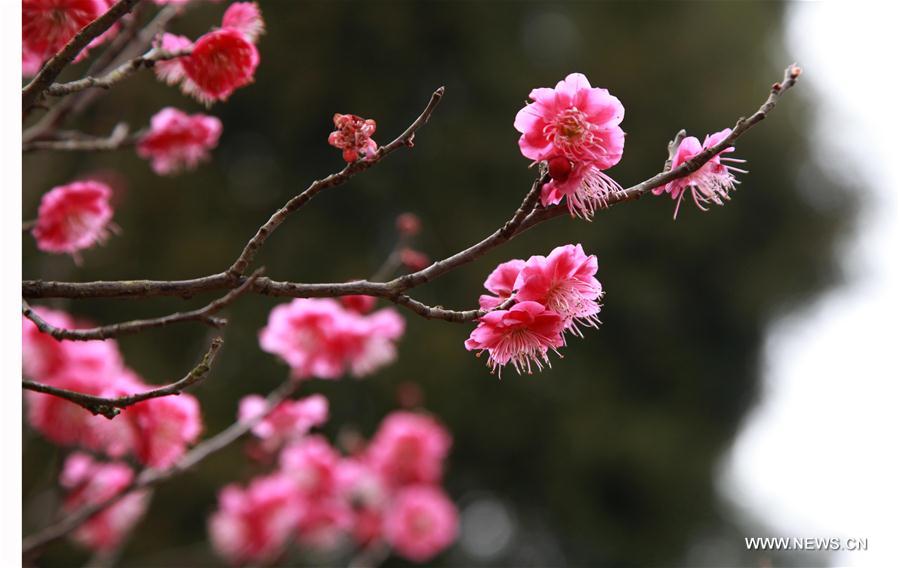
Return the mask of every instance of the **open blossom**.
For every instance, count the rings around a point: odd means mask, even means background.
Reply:
[[[684,193],[689,189],[694,202],[701,210],[706,211],[709,204],[723,205],[725,200],[729,200],[729,193],[739,183],[731,172],[747,173],[746,171],[721,162],[741,163],[746,161],[734,158],[721,157],[723,154],[733,152],[734,147],[727,147],[713,157],[695,172],[652,190],[655,195],[669,193],[673,199],[677,200],[674,215],[676,219]],[[672,170],[694,157],[705,149],[713,147],[730,135],[731,129],[727,128],[719,132],[707,136],[701,145],[696,137],[687,137],[683,139],[672,161]]]
[[[443,472],[443,464],[452,443],[452,439],[448,431],[432,417],[422,414],[403,411],[396,411],[387,416],[381,424],[366,452],[367,461],[391,487],[420,483],[435,483],[441,480]]]
[[[596,210],[606,206],[610,197],[622,189],[619,184],[590,162],[579,162],[572,164],[567,158],[559,156],[549,160],[551,180],[542,186],[540,198],[543,206],[558,204],[564,199],[571,215],[587,220],[591,220]],[[561,162],[562,166],[552,167]]]
[[[600,310],[598,302],[602,295],[602,286],[595,277],[598,268],[596,255],[585,255],[583,247],[579,244],[556,247],[547,257],[533,256],[525,263],[515,281],[516,297],[517,301],[536,301],[563,317],[567,328],[577,333],[577,322],[596,327],[599,323],[596,317]]]
[[[522,259],[513,259],[497,266],[484,283],[485,288],[496,296],[486,295],[481,295],[479,299],[479,304],[482,309],[490,310],[497,307],[510,298],[514,294],[516,280],[525,263]]]
[[[385,519],[385,535],[387,540],[399,555],[414,562],[426,562],[447,548],[456,538],[458,531],[458,511],[443,491],[436,487],[428,485],[406,487],[399,492]]]
[[[301,438],[307,434],[311,428],[322,425],[328,419],[328,400],[322,395],[316,394],[302,399],[283,401],[262,420],[252,427],[251,431],[260,441],[261,449],[270,454],[278,450],[287,443]],[[268,406],[266,400],[258,395],[249,395],[240,400],[238,417],[241,422],[246,422],[263,414]]]
[[[155,398],[139,403],[126,410],[123,415],[130,419],[137,433],[135,453],[142,464],[157,468],[164,468],[170,466],[186,452],[187,447],[197,441],[202,431],[202,421],[199,403],[195,397],[183,393],[178,396],[170,396]]]
[[[182,92],[207,105],[227,99],[237,89],[253,82],[260,59],[255,43],[264,29],[264,23],[258,7],[255,3],[234,3],[226,11],[221,28],[208,32],[193,42],[184,37],[164,34],[160,46],[169,52],[192,48],[191,54],[157,64],[157,77],[171,85],[180,84]]]
[[[38,212],[37,222],[32,232],[39,249],[47,252],[72,254],[77,259],[76,253],[106,239],[109,233],[109,226],[114,212],[109,202],[113,192],[108,185],[97,181],[79,181],[54,188],[43,196]]]
[[[307,497],[321,497],[333,494],[336,484],[337,467],[340,461],[340,456],[324,438],[316,435],[307,437],[285,448],[281,455],[280,462],[281,472],[295,480],[301,494]]]
[[[23,74],[27,76],[35,74],[43,62],[53,56],[60,50],[84,27],[103,14],[111,5],[107,0],[22,0],[22,11]],[[106,40],[115,33],[115,26],[93,41],[77,58],[83,57],[88,49]]]
[[[66,460],[60,476],[60,484],[67,492],[62,509],[70,513],[89,505],[100,503],[117,494],[130,484],[134,475],[132,469],[124,463],[101,463],[82,453],[73,453]],[[115,549],[146,511],[148,503],[147,492],[133,492],[89,519],[72,533],[73,540],[85,547],[97,551],[107,551]]]
[[[200,162],[208,158],[209,150],[216,146],[222,131],[221,121],[217,117],[201,114],[190,115],[171,107],[166,107],[152,117],[149,132],[142,137],[137,144],[137,151],[139,156],[152,160],[152,169],[160,175],[175,173],[182,169],[192,169]]]
[[[253,480],[245,489],[235,485],[226,486],[219,494],[219,508],[209,519],[208,527],[212,543],[217,552],[234,565],[255,564],[266,564],[272,562],[281,554],[295,530],[301,512],[299,496],[294,481],[278,472],[271,475]]]
[[[624,116],[624,106],[605,89],[593,88],[583,74],[573,72],[556,85],[555,89],[538,88],[531,91],[530,97],[533,101],[518,112],[513,125],[522,135],[518,141],[523,156],[540,162],[560,155],[575,163],[588,162],[603,170],[615,166],[622,156],[624,144],[624,132],[619,126]]]
[[[270,313],[267,326],[259,333],[260,345],[263,350],[278,355],[291,367],[293,375],[297,378],[313,377],[327,379],[335,379],[348,372],[358,377],[364,376],[393,361],[396,356],[395,343],[404,333],[404,320],[392,309],[386,308],[368,315],[361,314],[345,309],[336,301],[329,299],[296,299],[290,303],[278,306]]]
[[[524,370],[530,373],[533,364],[542,369],[543,364],[549,364],[548,351],[557,349],[565,344],[562,334],[566,324],[564,318],[554,311],[546,308],[541,304],[531,301],[517,302],[509,310],[496,310],[489,312],[479,319],[478,325],[465,342],[465,348],[471,351],[488,352],[488,365],[492,371],[502,371],[502,367],[511,363],[519,374]]]
[[[336,113],[333,118],[335,129],[328,137],[329,144],[343,151],[343,159],[350,164],[360,159],[369,159],[373,157],[377,149],[377,144],[371,138],[376,129],[376,122],[371,119],[365,119],[352,114],[344,114]]]

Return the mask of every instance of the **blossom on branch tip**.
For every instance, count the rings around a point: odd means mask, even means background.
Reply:
[[[166,107],[154,115],[151,120],[150,130],[138,141],[137,150],[139,156],[152,160],[152,168],[158,174],[163,175],[175,173],[183,169],[193,169],[200,162],[208,158],[210,149],[216,146],[222,131],[221,121],[217,117],[201,114],[190,115],[171,107]]]
[[[730,199],[729,194],[739,184],[732,172],[748,173],[744,170],[721,162],[744,163],[741,159],[722,157],[723,154],[733,152],[733,146],[724,149],[710,159],[696,171],[652,190],[656,196],[666,192],[677,202],[674,213],[676,219],[684,194],[689,189],[694,202],[701,210],[706,211],[709,204],[724,205],[725,201]],[[727,128],[721,131],[707,136],[701,145],[696,137],[687,137],[682,140],[672,160],[671,169],[675,169],[707,149],[715,146],[731,134],[731,129]]]
[[[530,98],[534,101],[520,110],[516,116],[514,126],[521,134],[519,146],[524,156],[535,161],[545,161],[557,156],[565,157],[575,163],[588,162],[603,170],[614,166],[621,159],[624,145],[624,132],[619,126],[624,116],[624,108],[619,100],[605,89],[593,88],[583,74],[571,73],[554,88],[538,88],[531,91]]]
[[[496,310],[489,312],[479,319],[478,325],[465,342],[465,346],[469,351],[488,352],[488,366],[492,371],[498,371],[501,377],[502,367],[511,363],[519,374],[523,371],[532,372],[532,365],[542,370],[544,364],[549,365],[548,351],[564,346],[562,334],[565,327],[565,320],[556,312],[548,309],[535,301],[516,302],[509,310]]]
[[[343,150],[343,158],[348,164],[361,159],[372,159],[377,151],[377,144],[371,138],[376,129],[376,122],[372,119],[365,119],[352,114],[344,114],[336,113],[333,118],[335,130],[329,134],[328,143],[337,148]]]
[[[98,181],[79,181],[54,188],[43,196],[39,208],[37,222],[32,232],[39,249],[46,252],[71,254],[78,261],[77,252],[102,242],[108,237],[113,210],[110,204],[112,189],[107,185]]]

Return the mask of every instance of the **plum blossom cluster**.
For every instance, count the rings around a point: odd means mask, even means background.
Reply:
[[[110,203],[113,193],[108,185],[99,181],[86,180],[55,187],[43,196],[39,208],[38,217],[32,230],[33,235],[40,250],[52,253],[66,253],[72,255],[76,262],[80,262],[79,251],[89,248],[106,240],[110,233],[113,210]]]
[[[343,305],[332,299],[296,299],[289,303],[277,306],[270,313],[267,325],[259,333],[260,346],[264,351],[277,355],[290,367],[293,377],[300,379],[309,378],[336,379],[347,373],[355,377],[363,377],[394,361],[396,357],[396,341],[404,334],[405,322],[393,308],[385,308],[368,314],[372,301],[349,297]]]
[[[30,391],[25,393],[28,423],[48,440],[60,446],[77,447],[113,458],[132,456],[148,467],[164,468],[174,463],[201,434],[202,422],[198,400],[189,394],[149,399],[124,409],[112,420],[94,414],[73,402],[51,395]],[[60,341],[40,331],[32,321],[22,316],[23,375],[46,385],[81,393],[109,398],[132,395],[152,389],[134,371],[126,367],[115,341]],[[70,329],[78,328],[78,322],[64,312],[35,307],[34,311],[53,326]]]
[[[143,158],[151,160],[152,169],[158,174],[163,175],[173,174],[185,169],[192,169],[209,157],[209,151],[217,145],[222,131],[222,123],[218,118],[200,113],[191,115],[171,107],[165,107],[152,117],[149,131],[141,137],[137,145],[137,154]]]
[[[693,173],[653,189],[653,194],[658,195],[667,193],[677,202],[674,213],[675,220],[684,195],[689,188],[694,204],[705,212],[709,204],[722,205],[730,198],[729,194],[739,182],[731,172],[749,173],[745,170],[721,162],[744,163],[745,160],[721,156],[733,152],[734,147],[727,147],[713,157]],[[719,132],[707,135],[702,143],[695,137],[687,137],[682,140],[672,159],[671,168],[676,168],[695,157],[703,151],[720,143],[732,133],[731,129],[727,128]]]
[[[458,529],[458,512],[440,485],[445,461],[452,442],[450,434],[437,420],[425,414],[403,411],[393,413],[386,417],[370,443],[358,445],[350,455],[343,455],[322,436],[306,434],[311,425],[319,425],[326,419],[327,407],[314,395],[306,399],[284,402],[265,420],[253,428],[257,447],[280,448],[276,470],[252,480],[244,487],[232,483],[220,491],[218,510],[210,517],[208,525],[212,543],[218,553],[233,564],[269,564],[281,559],[292,541],[305,548],[334,549],[348,543],[361,550],[387,545],[399,555],[414,562],[427,562],[455,541]],[[246,412],[245,406],[258,407],[258,401],[253,398],[242,400],[240,418],[244,420],[255,415],[254,411]]]
[[[596,255],[586,255],[581,245],[568,245],[554,248],[548,256],[532,256],[527,261],[516,259],[500,264],[488,277],[484,284],[489,293],[479,298],[480,309],[487,310],[465,344],[467,350],[488,353],[487,365],[493,371],[501,372],[504,365],[511,364],[519,374],[523,371],[532,372],[532,365],[539,370],[550,363],[548,351],[556,351],[566,344],[565,333],[583,336],[579,326],[598,327],[599,301],[603,294],[602,286],[595,276],[598,268]]]
[[[99,504],[125,490],[134,479],[134,472],[131,467],[122,462],[101,462],[82,452],[75,452],[67,457],[58,482],[65,491],[62,509],[69,514],[86,506]],[[71,536],[72,540],[84,547],[99,552],[115,550],[143,516],[148,506],[149,496],[146,491],[134,491],[123,497],[113,505],[104,509],[76,529]]]
[[[620,101],[605,89],[592,87],[584,74],[571,73],[554,88],[534,88],[529,95],[533,102],[518,111],[513,126],[520,132],[519,147],[525,157],[545,164],[551,180],[543,185],[540,199],[543,206],[560,203],[564,199],[572,216],[590,220],[597,209],[605,206],[610,195],[622,188],[604,172],[618,163],[623,155],[624,133],[620,125],[624,116],[624,108]]]
[[[253,82],[256,69],[261,59],[255,44],[266,29],[258,4],[249,2],[235,2],[228,7],[224,14],[221,27],[205,34],[193,42],[186,37],[165,32],[159,45],[165,51],[176,53],[189,50],[190,54],[167,61],[158,61],[155,66],[157,77],[170,85],[179,85],[182,92],[209,106],[215,102],[227,100],[234,91]]]
[[[112,6],[115,0],[22,0],[22,62],[23,76],[28,77],[35,75],[44,63],[59,51],[84,27],[100,16]],[[117,24],[96,38],[76,57],[76,61],[83,59],[91,49],[109,40],[117,34],[119,25]]]

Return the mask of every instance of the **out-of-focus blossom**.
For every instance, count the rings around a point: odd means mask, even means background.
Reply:
[[[555,350],[565,344],[562,334],[566,324],[564,317],[536,302],[525,301],[517,303],[507,310],[496,310],[489,312],[479,319],[478,325],[465,342],[465,348],[471,351],[488,352],[488,366],[492,371],[499,371],[501,377],[502,368],[510,362],[519,374],[523,371],[532,372],[532,364],[542,371],[543,364],[549,365],[548,350]]]
[[[78,261],[78,252],[105,240],[109,234],[109,226],[114,212],[109,202],[113,192],[108,185],[97,181],[77,181],[66,185],[55,187],[43,196],[39,208],[37,221],[32,233],[40,250],[55,253],[69,253]]]
[[[366,295],[347,295],[339,298],[344,307],[349,310],[361,314],[367,314],[372,310],[377,300],[375,297]]]
[[[134,474],[131,468],[122,463],[101,463],[82,453],[74,453],[67,458],[60,476],[60,485],[68,491],[62,506],[65,512],[73,512],[86,506],[101,503],[124,490],[132,481]],[[115,549],[143,515],[148,505],[148,496],[145,491],[131,493],[92,517],[72,532],[72,539],[83,546],[96,551],[107,551]]]
[[[443,464],[452,443],[452,439],[448,431],[432,417],[422,414],[404,411],[392,412],[384,419],[367,450],[366,459],[388,485],[393,487],[422,483],[438,483],[442,477]]]
[[[301,513],[301,505],[295,482],[283,474],[276,473],[271,475],[253,480],[245,489],[235,485],[229,485],[220,492],[218,510],[210,517],[208,527],[213,546],[220,555],[234,565],[252,564],[267,564],[275,560],[283,551],[294,532]]]
[[[27,76],[35,74],[42,63],[56,54],[84,27],[100,16],[109,8],[110,4],[107,0],[22,0],[23,74]],[[84,56],[88,49],[108,39],[115,34],[115,26],[97,38],[84,50],[79,54],[78,59]]]
[[[431,264],[430,258],[425,254],[419,251],[409,248],[403,248],[400,253],[400,259],[403,265],[408,269],[412,271],[417,271],[422,270]]]
[[[734,147],[727,147],[714,156],[696,171],[684,177],[672,181],[665,185],[652,189],[655,196],[667,192],[677,203],[674,213],[674,219],[677,216],[683,195],[689,190],[696,206],[705,212],[710,204],[722,205],[730,198],[729,194],[739,182],[731,172],[746,173],[746,171],[721,162],[742,163],[746,160],[721,156],[734,151]],[[672,160],[672,170],[693,158],[704,150],[716,146],[731,134],[731,129],[727,128],[719,132],[707,136],[701,145],[697,138],[691,136],[683,139]]]
[[[182,63],[183,57],[172,59],[157,61],[153,67],[158,79],[169,85],[176,85],[182,82],[185,78],[185,73]],[[162,34],[159,44],[161,49],[170,53],[176,53],[193,48],[193,42],[186,37],[166,32]]]
[[[598,268],[596,255],[585,255],[583,247],[579,244],[556,247],[548,257],[533,256],[522,266],[515,283],[516,299],[520,301],[534,301],[559,314],[564,320],[567,328],[578,334],[577,323],[582,323],[594,327],[598,325],[597,315],[600,310],[598,302],[602,295],[602,286],[595,277]]]
[[[443,491],[432,485],[418,485],[401,489],[387,514],[384,527],[386,539],[398,554],[414,562],[426,562],[447,548],[455,539],[458,533],[458,511]]]
[[[326,422],[328,417],[328,400],[322,395],[316,394],[302,399],[282,402],[263,419],[253,426],[251,431],[258,439],[262,450],[268,454],[272,454],[288,443],[299,439],[306,435],[310,429]],[[241,422],[247,422],[263,415],[267,407],[266,399],[258,395],[249,395],[240,400],[238,417]]]
[[[281,454],[280,465],[282,472],[296,481],[298,489],[303,496],[309,498],[325,497],[333,494],[336,484],[337,467],[340,461],[340,456],[322,436],[309,436],[283,449]]]
[[[130,419],[137,431],[136,442],[136,455],[143,464],[156,468],[164,468],[170,466],[186,452],[188,446],[195,443],[202,431],[202,421],[199,403],[195,397],[182,393],[181,395],[160,397],[141,402],[126,410],[125,416]]]
[[[184,169],[193,169],[202,161],[208,158],[210,150],[216,146],[222,131],[221,121],[217,117],[201,114],[190,115],[171,107],[166,107],[153,116],[149,131],[140,140],[137,145],[138,156],[152,160],[152,170],[161,175],[172,174]]]
[[[409,237],[416,236],[421,232],[422,226],[421,219],[415,214],[408,211],[397,216],[396,223],[397,232],[404,236]]]
[[[376,122],[371,119],[364,119],[356,115],[336,113],[333,118],[335,129],[328,137],[329,144],[343,151],[343,158],[348,164],[361,159],[371,159],[376,153],[377,145],[371,138],[376,129]]]
[[[240,32],[250,41],[255,43],[258,39],[265,31],[265,25],[258,5],[254,2],[233,2],[226,10],[223,16],[222,23],[222,28],[229,28],[234,29]]]
[[[624,132],[619,126],[624,116],[624,108],[620,101],[605,89],[593,88],[583,74],[573,72],[556,85],[555,89],[538,88],[531,91],[530,98],[534,101],[520,110],[516,116],[514,126],[522,135],[518,141],[523,156],[536,161],[548,160],[558,156],[564,157],[575,163],[590,163],[602,170],[612,167],[621,159],[624,145]]]
[[[395,343],[404,333],[404,321],[393,309],[386,308],[365,316],[345,309],[337,302],[330,299],[296,299],[290,303],[278,306],[270,313],[267,326],[260,331],[260,345],[263,350],[278,355],[290,366],[296,378],[314,377],[334,380],[348,371],[358,377],[367,375],[395,359]]]

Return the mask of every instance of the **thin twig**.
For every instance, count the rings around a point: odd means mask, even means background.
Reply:
[[[23,114],[27,115],[27,113],[46,89],[52,84],[59,75],[91,41],[102,34],[128,13],[141,0],[120,0],[102,15],[79,31],[54,57],[49,60],[32,80],[22,91],[22,104]]]
[[[264,269],[260,268],[249,277],[238,287],[230,291],[224,296],[215,300],[201,308],[186,312],[180,312],[156,318],[130,321],[87,329],[67,329],[53,326],[36,313],[27,302],[23,300],[22,311],[23,315],[33,322],[41,332],[48,334],[58,340],[73,340],[78,341],[101,340],[137,333],[149,329],[158,328],[177,323],[197,321],[219,328],[227,324],[227,319],[213,317],[213,315],[232,303],[245,292],[251,288]]]
[[[22,148],[23,153],[39,150],[70,151],[110,151],[134,145],[139,140],[141,133],[136,133],[130,136],[127,123],[119,123],[107,137],[80,136],[54,140],[39,140],[31,142],[23,143]]]
[[[239,256],[226,272],[232,279],[240,277],[247,269],[258,251],[269,237],[291,214],[307,203],[322,190],[340,185],[358,173],[368,169],[399,148],[412,146],[416,131],[426,123],[444,95],[444,87],[440,87],[432,95],[424,110],[402,134],[385,146],[380,147],[371,158],[357,161],[346,165],[341,171],[314,182],[305,190],[291,199],[262,225],[248,242]]]
[[[113,398],[96,396],[60,388],[32,381],[23,380],[22,384],[24,389],[55,396],[69,401],[81,406],[95,415],[100,414],[111,420],[118,415],[122,409],[150,399],[174,395],[178,395],[187,388],[202,380],[209,372],[217,354],[224,342],[221,337],[216,337],[212,341],[208,349],[199,363],[193,368],[181,379],[168,385],[140,393]]]
[[[124,63],[100,77],[88,76],[81,79],[65,83],[54,83],[46,89],[46,94],[50,96],[64,96],[82,91],[91,88],[97,88],[108,89],[117,83],[127,78],[143,68],[152,68],[156,62],[169,60],[188,55],[192,52],[192,48],[171,52],[157,48],[153,48],[147,52]]]
[[[278,404],[293,394],[300,388],[301,382],[289,378],[267,396],[265,410],[251,419],[236,422],[215,436],[202,442],[189,451],[170,467],[162,470],[144,469],[131,484],[119,493],[101,502],[83,507],[59,521],[24,539],[22,544],[23,556],[30,555],[42,547],[64,537],[98,513],[115,504],[130,492],[156,486],[194,467],[207,458],[237,440],[270,414]]]

